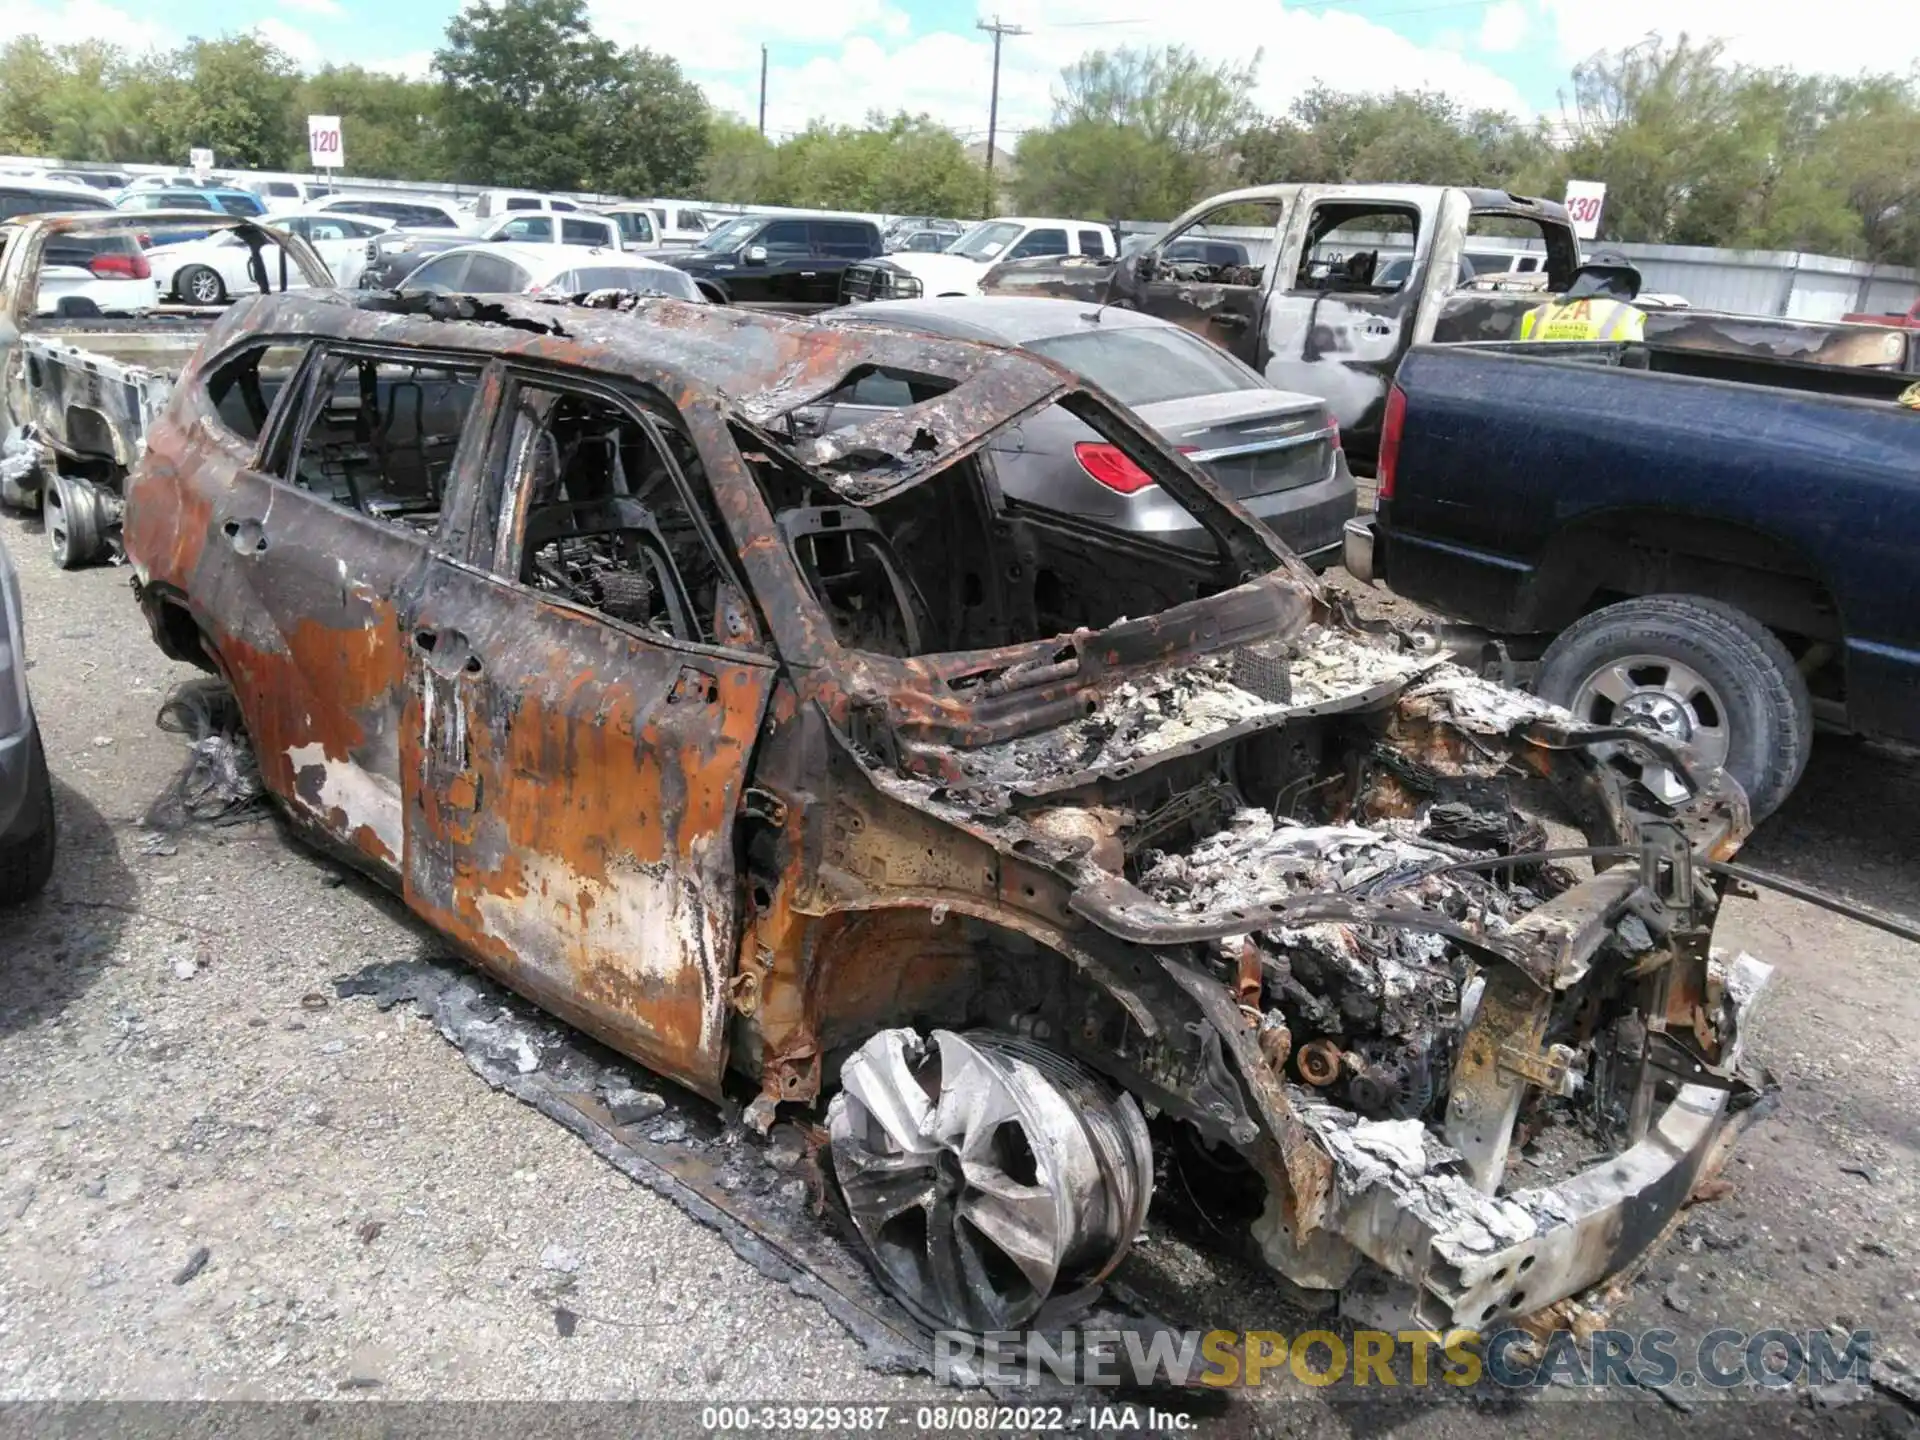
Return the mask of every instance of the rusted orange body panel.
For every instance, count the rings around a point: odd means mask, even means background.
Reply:
[[[1618,1269],[1651,1240],[1714,1150],[1738,1058],[1735,1029],[1766,967],[1723,964],[1707,946],[1718,898],[1685,857],[1730,854],[1748,828],[1744,797],[1723,779],[1655,815],[1639,871],[1531,878],[1532,891],[1448,875],[1450,857],[1527,843],[1506,782],[1539,777],[1610,859],[1646,819],[1593,747],[1623,739],[1441,664],[1342,632],[1312,576],[1198,470],[1070,372],[1018,351],[659,300],[594,307],[509,299],[361,297],[318,294],[238,305],[207,337],[129,486],[125,535],[143,605],[162,647],[225,674],[238,695],[268,788],[306,834],[381,881],[477,965],[612,1046],[710,1097],[743,1076],[750,1124],[824,1095],[849,1052],[894,1025],[1007,1030],[1063,1053],[1245,1163],[1271,1196],[1262,1253],[1301,1283],[1339,1287],[1363,1255],[1422,1290],[1416,1318],[1480,1323],[1517,1306],[1495,1276],[1539,1263],[1527,1294],[1545,1304]],[[1216,548],[1186,553],[1003,502],[979,453],[997,433],[1051,404],[1093,426],[1203,522]],[[1482,1254],[1488,1211],[1526,1090],[1561,1092],[1574,1062],[1559,1033],[1610,1048],[1645,1164],[1545,1198],[1512,1226],[1531,1237]],[[377,456],[374,480],[412,464],[390,437],[405,414],[425,456],[425,415],[451,395],[464,416],[416,509],[317,493],[328,472],[303,449],[310,432]],[[1445,1190],[1358,1191],[1340,1142],[1351,1122],[1420,1117],[1469,1169]],[[916,403],[849,429],[805,439],[791,414],[873,371],[917,386]],[[1657,1068],[1680,1056],[1719,1086],[1653,1118]],[[304,350],[275,397],[229,380],[269,346]],[[234,394],[249,395],[256,424],[236,429]]]

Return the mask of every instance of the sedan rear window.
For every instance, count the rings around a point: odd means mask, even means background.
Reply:
[[[1175,326],[1084,332],[1029,342],[1023,348],[1067,366],[1126,405],[1134,406],[1222,392],[1261,389],[1263,380],[1208,343]]]
[[[657,270],[608,266],[604,267],[584,267],[573,271],[567,288],[570,293],[583,293],[606,289],[622,290],[640,294],[656,294],[689,300],[699,300],[699,292],[691,277],[679,270],[664,266]]]

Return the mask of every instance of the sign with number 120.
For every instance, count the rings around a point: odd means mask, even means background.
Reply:
[[[311,164],[313,168],[340,168],[344,165],[340,120],[339,116],[309,115],[308,122]]]

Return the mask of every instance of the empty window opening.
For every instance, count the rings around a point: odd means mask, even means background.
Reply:
[[[349,354],[328,356],[319,367],[286,474],[294,484],[334,503],[422,529],[432,529],[443,504],[456,453],[478,388],[479,370],[433,362],[406,362]]]
[[[716,524],[691,442],[664,416],[650,425],[610,400],[527,385],[517,389],[504,460],[505,513],[495,544],[495,569],[534,589],[664,638],[740,648],[755,645],[754,628],[744,602],[715,551]]]

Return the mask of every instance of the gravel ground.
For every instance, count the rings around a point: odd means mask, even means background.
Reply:
[[[269,819],[155,842],[135,821],[179,768],[185,743],[152,723],[167,688],[192,672],[163,660],[140,624],[123,570],[53,571],[35,525],[8,515],[0,529],[23,573],[33,690],[56,780],[63,849],[50,893],[0,923],[0,1398],[306,1398],[947,1400],[955,1393],[864,1368],[861,1349],[817,1304],[765,1279],[670,1203],[627,1182],[549,1120],[486,1087],[423,1019],[333,997],[332,980],[370,963],[440,953],[392,899],[303,850]],[[1861,1326],[1920,1362],[1920,1065],[1920,948],[1800,904],[1765,895],[1728,904],[1720,937],[1781,967],[1755,1043],[1782,1081],[1780,1109],[1753,1131],[1727,1172],[1733,1193],[1693,1216],[1637,1287],[1620,1319],[1699,1333],[1716,1325]],[[1746,852],[1753,864],[1920,916],[1920,761],[1850,740],[1822,739],[1802,788]],[[1483,1416],[1414,1411],[1364,1424],[1335,1406],[1296,1405],[1220,1416],[1211,1429],[1340,1434],[1567,1433],[1561,1405]],[[1222,1328],[1301,1328],[1253,1276],[1212,1286]],[[582,1318],[570,1337],[557,1332],[560,1303]]]

